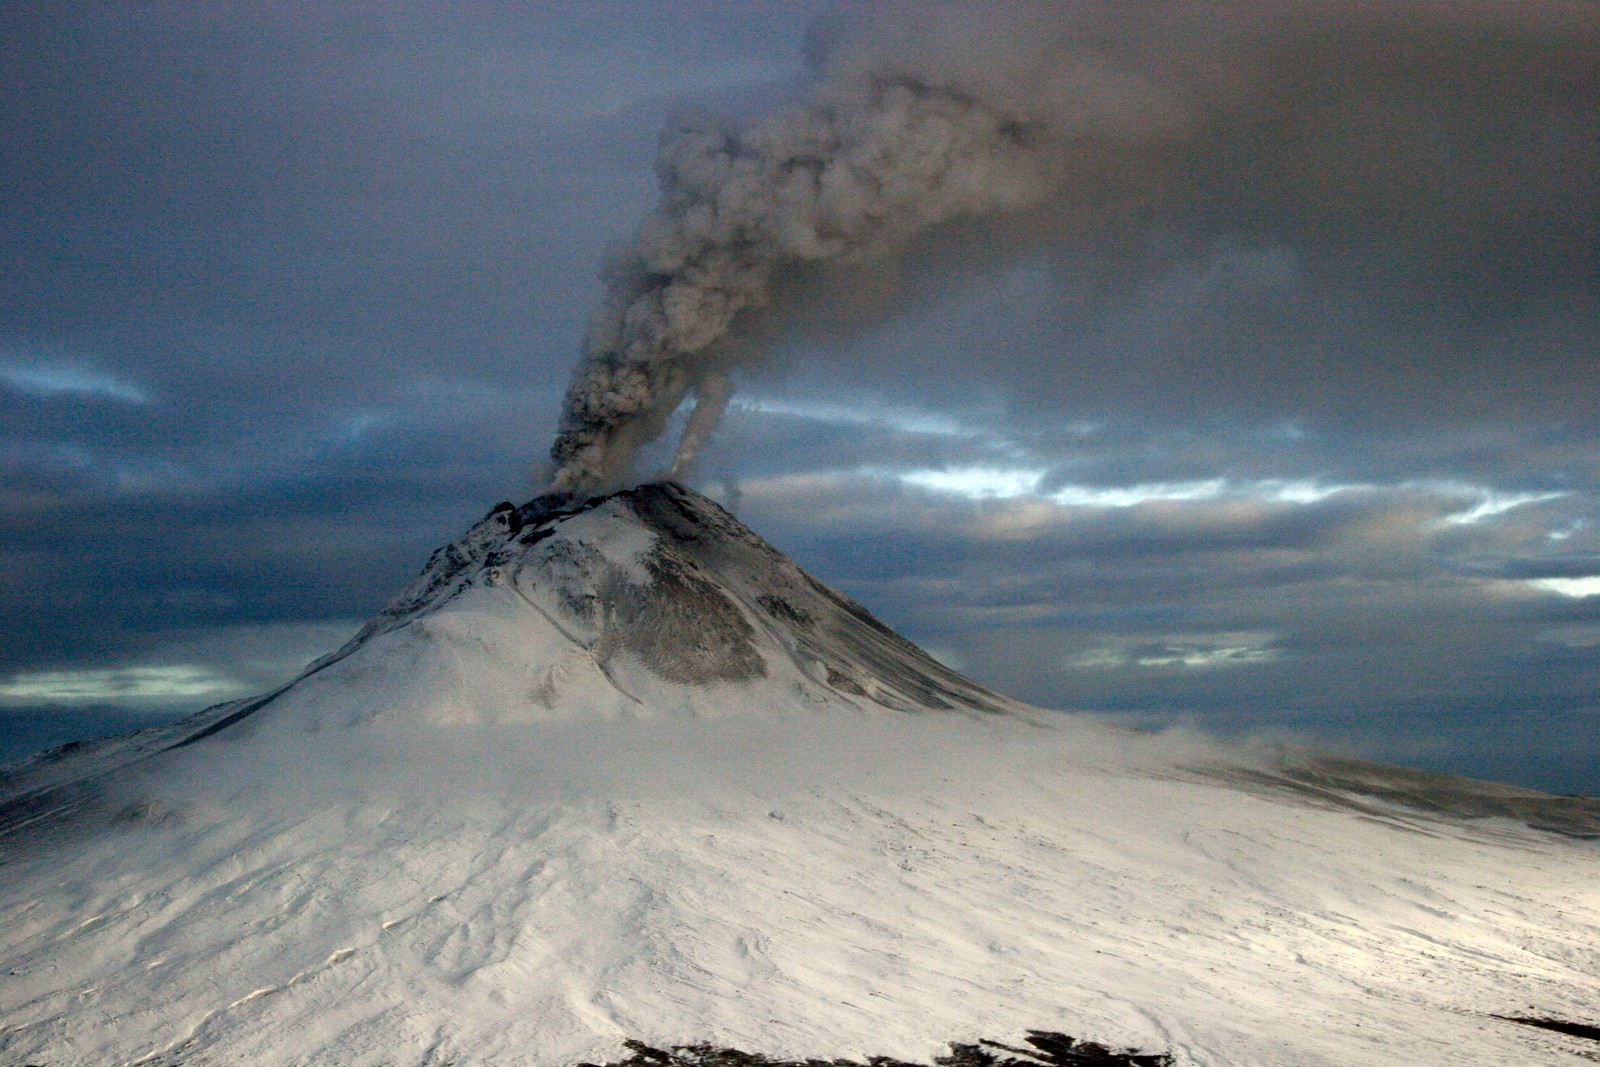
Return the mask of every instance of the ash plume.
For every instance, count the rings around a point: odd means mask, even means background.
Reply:
[[[926,25],[938,39],[918,55],[870,49],[863,55],[836,44],[807,100],[743,125],[716,118],[687,119],[664,133],[657,165],[662,201],[608,271],[609,293],[586,341],[583,359],[568,392],[560,435],[553,448],[552,489],[577,492],[622,478],[636,448],[661,433],[667,420],[691,392],[699,398],[680,455],[680,465],[697,451],[727,400],[730,369],[741,361],[729,337],[738,316],[770,305],[778,272],[788,264],[882,257],[930,227],[955,219],[1030,207],[1053,185],[1051,114],[1028,85],[1059,65],[1041,53],[997,77],[983,78],[938,61],[951,53],[941,44],[971,29],[960,12]],[[873,38],[881,26],[860,24],[850,28]]]
[[[1397,99],[1458,97],[1476,75],[1478,48],[1505,33],[1580,40],[1578,51],[1557,48],[1516,76],[1540,91],[1579,68],[1592,43],[1581,3],[1545,0],[1518,6],[1409,0],[1378,6],[1345,0],[1264,2],[1095,4],[1027,0],[1013,3],[861,5],[822,22],[813,36],[813,79],[799,101],[747,121],[699,115],[677,119],[662,135],[657,163],[660,203],[606,268],[607,294],[589,329],[551,453],[549,490],[577,494],[624,482],[637,449],[662,434],[674,412],[692,396],[695,402],[672,469],[688,467],[714,431],[739,371],[762,358],[761,347],[743,326],[764,312],[780,315],[805,271],[886,277],[914,239],[955,222],[993,231],[978,259],[999,258],[1030,242],[1076,240],[1106,228],[1114,217],[1138,221],[1198,167],[1247,152],[1266,130],[1302,147],[1305,157],[1236,164],[1269,200],[1330,212],[1326,178],[1355,153],[1338,104],[1348,98],[1368,107],[1380,88]],[[1456,205],[1418,181],[1417,204],[1395,206],[1409,224],[1468,231],[1477,219],[1446,218]],[[1402,168],[1417,138],[1376,121],[1363,150],[1390,168]],[[1505,160],[1468,160],[1460,166],[1506,167]]]

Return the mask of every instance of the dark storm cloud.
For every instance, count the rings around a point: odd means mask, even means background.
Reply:
[[[40,343],[75,341],[117,369],[136,371],[167,390],[272,389],[299,397],[346,396],[394,374],[473,372],[488,379],[562,377],[594,290],[594,241],[619,231],[648,186],[647,152],[671,96],[777,75],[759,47],[728,51],[726,22],[703,10],[659,42],[651,38],[671,14],[580,4],[563,13],[484,4],[449,13],[427,5],[8,5],[4,155],[7,330]],[[709,62],[690,43],[726,48]],[[595,37],[595,22],[622,32]]]
[[[5,178],[15,191],[6,243],[11,329],[49,341],[68,333],[95,338],[101,357],[142,372],[169,389],[263,388],[271,381],[300,395],[346,394],[382,370],[457,369],[463,348],[498,362],[533,351],[540,289],[560,289],[568,272],[541,271],[530,253],[531,203],[541,143],[563,132],[535,114],[501,128],[484,126],[470,73],[493,78],[492,30],[453,42],[420,16],[282,8],[67,7],[40,12],[11,10],[14,28]],[[467,69],[459,85],[384,86],[380,77],[411,55]]]

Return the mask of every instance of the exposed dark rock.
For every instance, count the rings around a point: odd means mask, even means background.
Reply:
[[[866,692],[860,684],[852,677],[842,672],[829,665],[826,675],[827,683],[832,687],[842,692],[857,696],[865,696]]]
[[[1600,1026],[1591,1025],[1546,1017],[1495,1015],[1494,1018],[1564,1034],[1570,1036],[1600,1042]]]
[[[679,559],[663,542],[645,563],[654,582],[647,595],[627,604],[621,642],[659,676],[683,684],[749,680],[766,675],[766,667],[754,644],[755,632],[736,605],[688,560]]]
[[[1171,1067],[1171,1055],[1114,1049],[1094,1042],[1079,1041],[1067,1035],[1048,1031],[1028,1031],[1025,1039],[1031,1049],[985,1040],[975,1044],[951,1043],[949,1053],[934,1058],[934,1067]],[[602,1065],[580,1064],[576,1067],[861,1067],[861,1060],[813,1058],[786,1060],[703,1043],[659,1049],[631,1039],[624,1043],[630,1055],[619,1061]],[[928,1067],[882,1056],[868,1056],[865,1062],[870,1067]]]
[[[809,628],[814,624],[811,614],[803,609],[797,607],[784,598],[769,594],[763,594],[756,598],[758,603],[774,618],[794,625]]]

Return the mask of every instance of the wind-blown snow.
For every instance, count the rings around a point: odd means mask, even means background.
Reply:
[[[1022,708],[947,674],[909,684],[925,661],[891,634],[867,654],[858,645],[877,625],[691,493],[648,486],[572,514],[503,509],[449,550],[352,645],[271,701],[223,706],[199,722],[22,768],[12,775],[0,844],[0,1062],[52,1064],[565,1064],[617,1056],[626,1037],[661,1045],[703,1040],[787,1056],[933,1055],[949,1040],[1049,1028],[1112,1044],[1169,1050],[1190,1065],[1567,1064],[1585,1042],[1490,1017],[1529,1011],[1593,1022],[1600,993],[1600,853],[1594,844],[1499,818],[1464,820],[1285,776],[1267,758],[1182,737],[1132,734],[1089,719]],[[708,603],[723,598],[721,630],[694,631],[650,596]],[[611,615],[582,595],[595,587],[638,587],[647,602]],[[709,633],[744,635],[755,661],[688,647]],[[1528,792],[1483,787],[1484,803],[1557,805]],[[1418,776],[1375,770],[1402,791]]]

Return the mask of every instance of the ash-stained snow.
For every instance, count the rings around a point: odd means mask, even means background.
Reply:
[[[214,709],[191,723],[32,761],[9,774],[0,820],[0,1064],[563,1064],[617,1060],[627,1038],[662,1047],[702,1041],[780,1057],[887,1055],[926,1061],[951,1041],[1050,1029],[1115,1046],[1167,1051],[1182,1065],[1566,1065],[1593,1043],[1514,1022],[1519,1015],[1600,1022],[1600,860],[1594,804],[1361,764],[1254,753],[1171,735],[1150,736],[1012,703],[955,676],[809,576],[709,502],[675,486],[653,486],[575,505],[502,507],[449,548],[353,641],[279,693]]]

